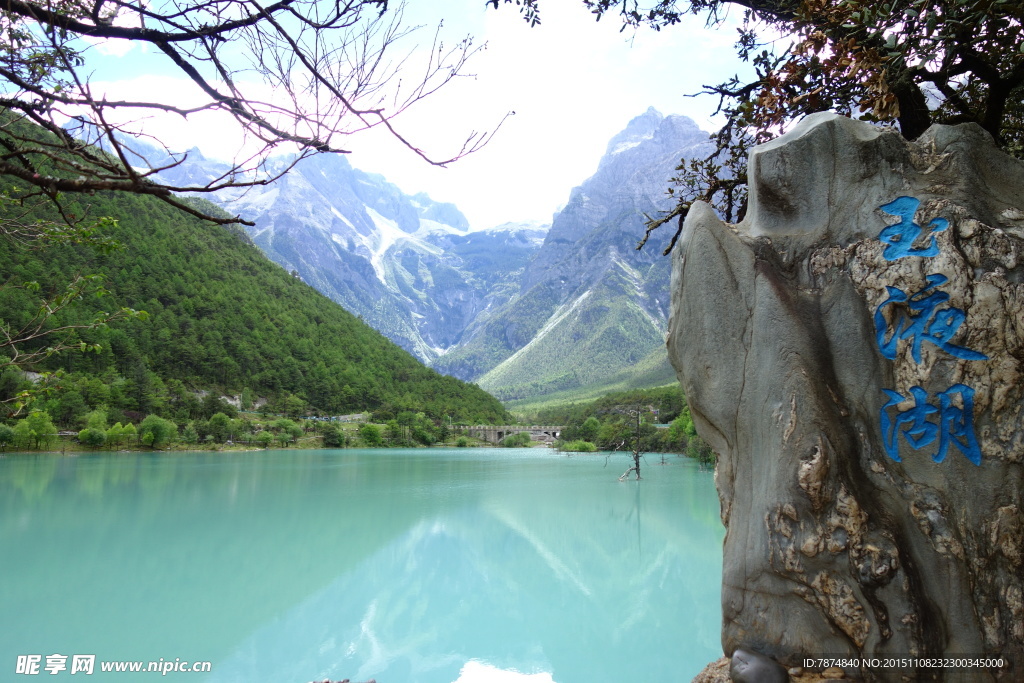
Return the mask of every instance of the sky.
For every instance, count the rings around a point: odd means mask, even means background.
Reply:
[[[380,174],[409,194],[426,192],[436,201],[456,203],[476,230],[511,221],[548,221],[568,199],[570,190],[594,173],[609,139],[651,106],[665,114],[685,114],[710,133],[721,122],[712,118],[716,97],[687,97],[705,85],[722,82],[743,68],[732,48],[740,18],[738,11],[714,29],[706,29],[703,17],[686,17],[683,23],[658,32],[647,28],[621,32],[618,17],[608,16],[597,23],[579,0],[549,0],[541,3],[541,26],[529,27],[514,4],[503,4],[497,11],[480,0],[413,1],[404,11],[407,24],[424,26],[405,40],[406,49],[431,44],[439,21],[442,40],[449,44],[471,34],[475,45],[487,45],[471,59],[464,71],[473,76],[461,77],[400,115],[393,123],[402,134],[435,158],[445,158],[457,152],[464,137],[473,131],[490,131],[505,119],[492,141],[480,150],[443,168],[432,166],[377,129],[346,138],[353,167]],[[89,56],[95,90],[114,97],[175,94],[175,100],[189,101],[191,85],[168,69],[163,56],[115,41],[96,45]],[[146,120],[145,129],[175,151],[198,147],[205,155],[226,160],[237,154],[240,141],[225,129],[231,124],[205,116],[164,116]],[[403,73],[415,73],[413,65],[426,51],[414,51]]]

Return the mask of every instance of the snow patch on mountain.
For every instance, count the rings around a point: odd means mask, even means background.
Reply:
[[[637,147],[646,139],[650,139],[651,136],[647,136],[640,139],[621,142],[616,145],[613,149],[608,152],[609,155],[613,156]]]
[[[467,231],[461,229],[455,226],[450,225],[433,220],[420,217],[419,221],[420,225],[419,229],[413,234],[416,238],[422,239],[434,234],[443,234],[464,235]]]
[[[387,281],[383,259],[390,247],[398,240],[406,238],[407,234],[399,228],[396,221],[386,218],[370,207],[365,207],[366,212],[378,230],[376,244],[372,251],[371,264],[379,280],[387,286]]]
[[[343,222],[345,225],[354,230],[356,229],[350,220],[335,207],[333,205],[330,207],[333,215]]]

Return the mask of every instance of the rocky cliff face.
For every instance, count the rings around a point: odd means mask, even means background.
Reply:
[[[267,256],[355,314],[426,363],[462,341],[464,333],[480,314],[505,303],[512,294],[508,282],[521,276],[528,260],[540,247],[548,226],[540,224],[507,224],[487,231],[470,232],[468,221],[453,204],[433,202],[426,194],[408,195],[382,177],[354,169],[343,156],[321,155],[303,161],[273,184],[244,191],[224,191],[210,198],[229,210],[257,223],[248,233]],[[192,149],[186,162],[166,172],[178,181],[216,176],[227,168]]]
[[[912,665],[851,672],[889,681],[904,675],[930,680],[1020,680],[1024,673],[1024,476],[1024,165],[1000,153],[980,127],[934,127],[912,144],[894,132],[822,113],[751,155],[749,213],[739,226],[723,225],[706,205],[693,207],[674,255],[668,347],[700,434],[721,454],[716,478],[724,523],[723,646],[729,656],[738,648],[764,653],[790,667],[813,655],[924,656],[962,654],[1015,660],[1015,669],[915,670]]]
[[[595,174],[573,190],[565,207],[555,217],[542,247],[524,270],[518,292],[507,304],[480,318],[460,346],[434,362],[436,368],[460,378],[472,379],[502,399],[517,399],[598,384],[646,370],[652,384],[672,377],[664,360],[663,341],[667,322],[669,263],[660,253],[666,244],[659,235],[641,253],[633,249],[644,231],[645,217],[668,207],[667,182],[682,158],[706,153],[708,136],[691,120],[681,116],[664,116],[650,108],[611,140]]]

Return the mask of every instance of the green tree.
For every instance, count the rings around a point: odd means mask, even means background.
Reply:
[[[345,444],[345,437],[343,431],[333,424],[328,424],[325,428],[323,434],[323,444],[325,448],[342,448]]]
[[[690,414],[687,408],[671,422],[668,430],[667,437],[668,442],[673,450],[680,450],[686,448],[689,440],[696,436],[696,431]]]
[[[113,312],[99,311],[90,316],[78,316],[75,322],[54,325],[55,318],[72,309],[84,299],[102,297],[108,293],[99,275],[75,273],[43,297],[37,295],[43,289],[37,280],[8,279],[2,286],[10,292],[23,293],[32,303],[25,316],[0,322],[0,369],[35,365],[63,352],[74,349],[84,352],[101,350],[99,345],[86,343],[77,336],[80,332],[97,329],[117,320],[129,318],[145,319],[145,312],[122,307]],[[0,196],[0,242],[6,240],[13,249],[40,250],[54,245],[86,243],[102,254],[108,253],[117,247],[117,242],[96,235],[97,231],[109,226],[112,220],[105,218],[84,226],[80,223],[61,224],[52,220],[27,220],[25,211],[20,209],[25,198],[14,200],[6,190]],[[24,398],[12,397],[16,412],[25,406]],[[30,388],[24,392],[30,396],[34,391]],[[4,41],[0,37],[0,50]]]
[[[0,356],[0,402],[5,403],[11,403],[23,391],[27,391],[31,389],[31,385],[20,370],[9,365],[10,358],[6,356]]]
[[[105,432],[108,428],[106,411],[99,409],[87,413],[84,417],[85,427],[91,429],[100,430]]]
[[[510,435],[504,438],[500,443],[501,447],[512,448],[517,448],[528,447],[532,445],[532,440],[530,434],[527,432],[518,432],[518,433]]]
[[[90,448],[99,448],[103,446],[106,441],[106,432],[97,428],[85,428],[79,432],[78,437],[79,442],[83,445]]]
[[[711,447],[698,435],[692,435],[687,442],[686,451],[686,455],[691,458],[698,460],[702,467],[714,466],[717,458],[715,453]]]
[[[250,421],[239,418],[228,421],[228,438],[233,441],[236,440],[240,440],[246,435],[250,435],[252,431],[252,424]]]
[[[209,431],[213,436],[215,441],[222,444],[228,437],[230,418],[223,413],[215,413],[208,419]]]
[[[433,445],[438,440],[432,427],[427,423],[421,423],[413,426],[411,430],[412,439],[417,443],[427,446]]]
[[[307,408],[306,402],[301,398],[289,393],[282,399],[281,404],[282,411],[289,417],[296,420],[306,414]]]
[[[371,447],[375,447],[383,445],[383,439],[380,427],[372,424],[362,424],[359,428],[358,433],[364,445]]]
[[[625,446],[628,438],[628,429],[621,418],[607,420],[601,424],[597,440],[597,445],[606,450],[619,450]]]
[[[97,409],[108,404],[110,400],[110,387],[98,377],[84,377],[79,384],[79,389],[87,403]]]
[[[189,422],[182,431],[181,438],[182,442],[189,445],[194,445],[198,443],[200,437],[195,428],[193,423]]]
[[[278,439],[282,445],[291,442],[296,442],[303,433],[302,427],[290,419],[282,418],[275,421],[273,425],[278,434]]]
[[[597,448],[594,443],[583,440],[575,440],[571,441],[558,443],[558,450],[569,452],[595,452]]]
[[[197,419],[192,421],[192,425],[197,434],[199,441],[205,441],[207,437],[211,435],[209,420]]]
[[[137,427],[131,423],[127,423],[122,426],[121,435],[122,442],[131,445],[136,443],[138,439]]]
[[[9,426],[4,424],[0,424],[0,452],[5,452],[8,445],[14,443],[16,438],[15,431]]]
[[[129,371],[127,393],[133,399],[132,408],[140,412],[149,412],[155,408],[157,401],[157,394],[155,387],[157,378],[141,358],[135,358],[132,363]]]
[[[240,406],[243,411],[251,411],[256,399],[255,393],[250,388],[246,387],[241,391],[240,402]]]
[[[601,427],[599,420],[595,416],[590,416],[583,422],[578,431],[579,438],[592,443],[596,441]]]
[[[78,424],[79,418],[83,417],[88,410],[88,406],[82,396],[78,391],[72,390],[63,393],[59,400],[55,415],[57,422],[63,426],[68,427]]]
[[[124,430],[120,422],[117,422],[106,430],[105,441],[109,446],[116,448],[124,439]]]
[[[274,438],[271,432],[265,430],[258,432],[255,436],[257,443],[261,445],[264,448],[268,448],[271,443],[272,443]]]
[[[404,429],[397,419],[391,419],[393,420],[388,420],[385,426],[385,438],[389,444],[393,446],[404,445],[406,441],[404,435]]]
[[[57,435],[57,430],[47,412],[42,410],[32,410],[26,417],[18,421],[14,429],[16,440],[24,447],[38,449],[48,445]]]
[[[177,426],[172,422],[156,415],[150,414],[143,420],[138,429],[138,437],[143,444],[154,448],[161,448],[173,442],[177,437]]]
[[[202,401],[201,414],[203,418],[209,419],[214,415],[219,413],[224,415],[229,418],[233,418],[237,416],[237,411],[234,406],[212,392],[208,392]]]

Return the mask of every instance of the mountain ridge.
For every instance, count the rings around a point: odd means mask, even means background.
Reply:
[[[247,233],[271,258],[441,372],[482,385],[509,401],[540,392],[569,390],[621,373],[662,344],[667,324],[669,264],[660,254],[664,239],[656,233],[643,253],[632,248],[643,233],[646,217],[671,207],[665,188],[681,159],[707,154],[709,136],[690,119],[648,108],[608,141],[594,174],[569,191],[568,201],[549,224],[508,224],[474,232],[456,205],[434,202],[424,193],[408,195],[379,175],[355,170],[343,156],[322,155],[302,161],[272,186],[217,196],[220,205],[255,222]],[[173,172],[204,177],[217,171],[216,164],[196,152]],[[657,375],[669,375],[667,361]]]
[[[519,294],[456,350],[435,361],[433,366],[457,377],[472,379],[507,402],[554,392],[562,392],[601,382],[620,373],[663,346],[667,322],[668,291],[670,264],[660,253],[668,239],[656,234],[642,253],[633,249],[644,229],[646,217],[671,206],[666,193],[667,181],[682,159],[705,154],[709,148],[708,137],[692,120],[681,116],[663,116],[651,107],[610,140],[594,175],[570,191],[569,201],[554,219],[541,248],[524,273]],[[666,357],[656,376],[672,376]]]
[[[489,284],[500,277],[480,273],[480,259],[475,270],[462,265],[479,251],[483,242],[503,251],[507,260],[501,267],[509,272],[521,267],[540,243],[538,238],[546,228],[537,224],[508,224],[482,231],[470,231],[469,222],[453,203],[435,202],[423,192],[408,196],[381,176],[353,168],[344,157],[323,155],[304,160],[272,185],[243,192],[221,193],[214,197],[219,205],[256,223],[247,232],[269,257],[357,315],[426,363],[458,343],[467,319],[495,304]],[[199,156],[174,170],[182,175],[213,174],[217,165]]]

